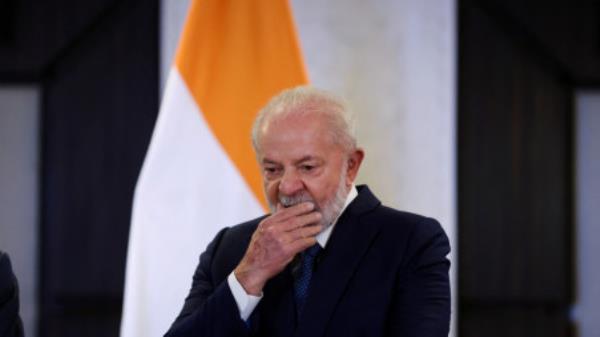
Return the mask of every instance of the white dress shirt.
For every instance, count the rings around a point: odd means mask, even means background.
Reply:
[[[235,276],[233,270],[227,278],[227,282],[235,300],[241,316],[242,320],[246,321],[249,317],[264,295],[256,296],[248,294],[246,292]],[[324,249],[339,218],[339,215],[333,222],[333,223],[316,236],[316,240],[321,247]],[[357,197],[358,193],[355,186],[352,185],[348,194],[340,215],[344,212],[348,205]]]

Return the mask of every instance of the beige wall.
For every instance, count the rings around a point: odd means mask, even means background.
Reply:
[[[366,149],[366,157],[358,182],[368,184],[384,203],[400,209],[419,213],[436,218],[441,222],[451,240],[453,250],[452,257],[457,256],[455,235],[456,201],[455,183],[456,149],[455,132],[456,15],[455,2],[451,0],[412,1],[408,0],[329,0],[326,7],[319,0],[293,0],[292,4],[311,81],[315,85],[343,95],[349,100],[357,115],[359,143]],[[453,259],[452,276],[456,280],[456,259]]]

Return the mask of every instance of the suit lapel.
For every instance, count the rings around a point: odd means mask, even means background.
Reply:
[[[360,216],[378,206],[380,203],[366,186],[360,186],[359,195],[348,207],[339,219],[313,276],[304,312],[298,325],[295,336],[322,336],[338,303],[361,260],[379,231],[379,224],[373,224],[364,225],[360,223]]]

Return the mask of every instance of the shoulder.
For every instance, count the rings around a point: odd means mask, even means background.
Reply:
[[[222,239],[226,242],[231,243],[237,243],[241,241],[246,241],[250,238],[260,222],[267,216],[265,215],[230,227],[229,227],[224,230],[222,234],[223,235]]]
[[[9,257],[6,253],[0,251],[0,304],[4,302],[7,299],[4,297],[11,297],[15,287],[15,281]]]
[[[440,224],[436,219],[413,213],[403,211],[380,205],[371,211],[363,215],[360,222],[372,224],[376,223],[380,225],[380,233],[379,237],[385,242],[387,246],[400,250],[405,263],[411,265],[425,263],[432,258],[438,259],[445,258],[450,251],[450,247],[448,237]]]
[[[200,258],[200,263],[206,262],[210,264],[213,269],[213,274],[219,282],[227,276],[239,262],[243,256],[249,244],[252,235],[260,222],[265,216],[257,218],[229,227],[223,228],[214,238]]]
[[[443,234],[444,232],[440,224],[436,219],[413,213],[399,210],[381,205],[371,210],[373,211],[364,214],[362,219],[369,222],[374,221],[381,224],[383,230],[401,233],[409,233],[413,235],[430,235]]]
[[[357,217],[361,225],[377,228],[380,238],[389,249],[400,250],[403,255],[409,254],[413,251],[421,251],[429,247],[435,248],[436,252],[445,256],[450,251],[449,241],[442,227],[438,221],[432,218],[396,209],[382,205],[378,198],[374,195],[366,185],[357,186],[359,194],[349,207],[349,215]]]
[[[378,226],[387,231],[391,231],[400,234],[414,233],[426,235],[428,234],[443,233],[442,228],[437,220],[417,214],[399,210],[383,205],[380,200],[376,197],[366,185],[357,185],[358,195],[348,208],[350,213],[354,216],[358,216],[361,222],[374,223]]]
[[[4,268],[9,267],[10,267],[10,261],[8,255],[4,252],[0,250],[0,266],[4,271]]]
[[[6,280],[11,279],[13,275],[11,264],[8,254],[2,251],[0,251],[0,286],[4,286],[5,279]]]
[[[5,336],[23,336],[23,330],[21,321],[18,313],[19,309],[18,288],[17,280],[13,272],[8,254],[0,251],[0,335]]]
[[[222,228],[215,236],[206,249],[210,251],[220,250],[224,245],[227,249],[232,246],[238,246],[243,243],[249,241],[252,234],[260,222],[266,216],[262,216],[239,224]]]

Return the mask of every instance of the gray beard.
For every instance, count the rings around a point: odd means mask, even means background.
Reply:
[[[344,177],[346,173],[346,169],[344,168],[340,177],[335,195],[321,207],[316,203],[309,193],[305,190],[291,196],[279,196],[279,202],[282,206],[287,207],[293,206],[303,202],[311,202],[322,215],[322,219],[321,223],[324,229],[331,225],[339,216],[345,204],[349,189],[344,183]],[[276,212],[276,205],[268,203],[272,213]]]

